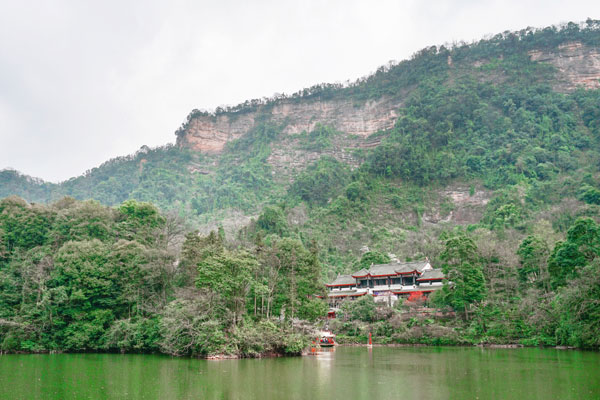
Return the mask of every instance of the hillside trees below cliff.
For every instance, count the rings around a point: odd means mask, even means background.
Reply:
[[[324,156],[314,163],[310,165],[301,173],[290,187],[288,191],[291,196],[296,196],[309,204],[319,205],[323,205],[340,193],[342,189],[349,181],[349,174],[347,166],[333,158]]]
[[[479,81],[467,76],[457,77],[454,83],[440,84],[433,82],[419,87],[411,96],[390,136],[367,156],[366,168],[374,174],[412,180],[421,184],[461,177],[475,177],[484,180],[489,187],[513,184],[525,179],[548,180],[560,173],[576,169],[583,154],[597,159],[598,155],[594,149],[598,139],[596,124],[591,122],[599,108],[597,101],[598,91],[579,91],[571,95],[557,94],[548,86],[531,82],[527,85],[497,84]]]
[[[196,193],[192,196],[191,205],[193,210],[198,214],[207,214],[230,208],[240,209],[246,211],[253,210],[265,201],[277,188],[273,181],[271,166],[266,162],[271,150],[271,145],[280,135],[283,127],[267,122],[259,124],[241,138],[228,143],[225,151],[212,175],[197,175],[195,179]]]

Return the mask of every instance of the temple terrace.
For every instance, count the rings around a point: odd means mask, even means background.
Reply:
[[[351,275],[340,275],[332,282],[326,285],[328,292],[328,300],[333,312],[338,308],[342,301],[355,299],[367,295],[373,296],[376,302],[386,303],[391,306],[401,298],[408,298],[412,295],[425,297],[430,293],[441,288],[445,277],[441,269],[433,269],[428,260],[416,262],[395,262],[387,264],[371,265],[369,269],[363,269]]]

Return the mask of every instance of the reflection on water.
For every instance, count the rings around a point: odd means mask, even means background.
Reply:
[[[316,357],[317,363],[316,379],[319,387],[323,387],[328,385],[331,382],[334,357],[335,347],[329,348],[323,348],[317,353]]]
[[[316,355],[294,358],[210,361],[149,355],[77,354],[73,355],[0,355],[0,399],[120,399],[328,399],[396,399],[400,398],[443,399],[505,398],[510,399],[579,399],[600,398],[600,354],[593,352],[563,351],[547,349],[414,348],[410,347],[340,347],[320,350]]]

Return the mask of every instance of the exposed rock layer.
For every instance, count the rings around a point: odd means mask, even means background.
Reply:
[[[283,100],[261,107],[257,111],[195,117],[191,120],[184,134],[178,140],[178,145],[205,153],[217,154],[222,152],[226,143],[243,135],[253,128],[259,119],[266,118],[272,122],[285,125],[283,134],[292,134],[313,130],[317,123],[331,126],[351,137],[357,137],[363,140],[368,136],[378,131],[390,129],[394,125],[401,102],[397,99],[382,98],[376,101],[370,101],[357,105],[351,100]],[[530,51],[529,56],[532,61],[551,63],[557,70],[555,89],[559,91],[570,91],[579,87],[590,88],[600,88],[600,49],[586,46],[578,42],[570,42],[559,46],[551,51],[540,50]]]
[[[553,65],[557,70],[557,81],[554,86],[557,91],[570,91],[580,87],[591,89],[600,88],[600,49],[586,46],[578,42],[570,42],[559,46],[555,51],[532,51],[528,53],[532,61],[547,62]]]
[[[348,100],[338,100],[326,101],[312,100],[296,102],[285,100],[268,107],[264,106],[256,112],[246,112],[233,115],[203,116],[192,119],[189,124],[184,135],[178,140],[178,144],[199,151],[207,153],[220,153],[228,141],[239,138],[255,125],[259,115],[266,115],[270,121],[278,124],[285,123],[284,134],[295,134],[305,131],[312,131],[317,123],[331,126],[349,135],[356,135],[362,137],[366,137],[378,131],[390,129],[393,125],[397,117],[397,112],[400,102],[387,99],[376,100],[357,105]]]

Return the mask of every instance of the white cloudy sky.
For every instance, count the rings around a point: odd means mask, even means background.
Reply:
[[[166,1],[0,0],[0,168],[11,167],[27,174],[56,182],[78,175],[112,157],[132,153],[143,145],[156,146],[175,141],[174,132],[193,108],[213,109],[220,105],[240,103],[246,99],[293,92],[316,83],[352,80],[365,75],[391,60],[401,60],[428,45],[474,40],[490,34],[532,26],[536,27],[600,17],[600,1],[560,0],[531,1],[523,0],[404,0],[390,1],[318,0],[288,1],[174,0]]]

